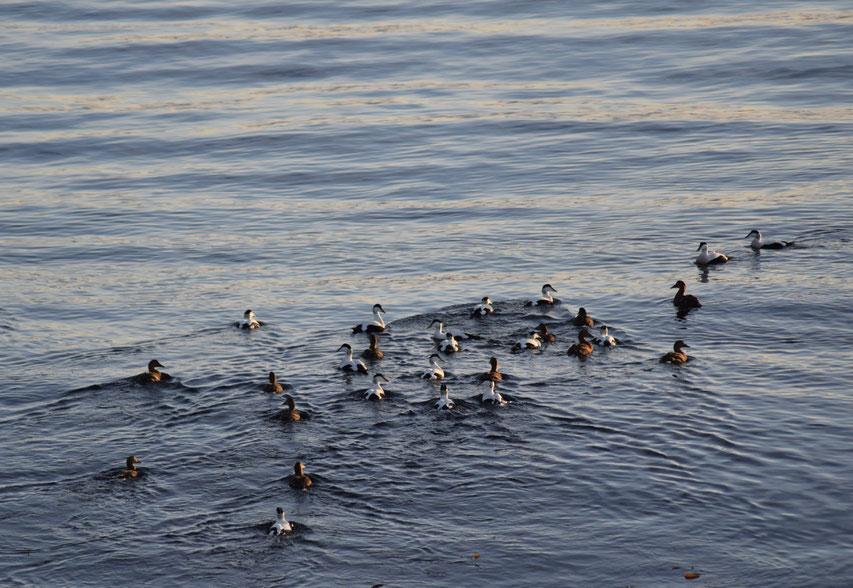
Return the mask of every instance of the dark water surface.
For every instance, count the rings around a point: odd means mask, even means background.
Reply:
[[[845,2],[682,3],[678,2],[77,2],[0,4],[0,272],[0,425],[0,583],[7,585],[138,585],[675,586],[693,569],[697,586],[848,586],[851,550],[853,303],[853,9]],[[340,374],[338,345],[366,348],[366,337],[349,333],[377,301],[388,311],[383,360],[369,368],[390,378],[383,403],[359,400],[370,378]],[[438,387],[418,379],[433,348],[427,325],[434,318],[477,336],[444,365],[455,410],[440,415],[430,408]],[[625,343],[582,362],[565,355],[578,330],[569,320],[582,305]],[[513,401],[501,407],[480,407],[476,378],[495,354],[509,377],[498,389]],[[282,402],[259,388],[274,369],[311,420],[286,425],[273,419]],[[514,341],[544,319],[558,339],[540,352],[510,353]],[[679,278],[705,305],[679,320],[669,299]],[[754,254],[742,237],[754,227],[796,246]],[[733,258],[704,272],[691,263],[701,239]],[[291,537],[266,538],[277,505],[302,526]],[[175,380],[147,387],[131,381],[155,357]],[[522,306],[549,281],[564,304],[544,312]],[[691,361],[679,368],[656,362],[677,338],[689,342]],[[297,459],[316,480],[309,492],[291,490],[286,482]],[[130,483],[114,479],[130,453],[142,459],[145,477]],[[469,312],[484,294],[495,300],[498,314],[476,321]],[[266,324],[250,333],[232,327],[248,307]]]

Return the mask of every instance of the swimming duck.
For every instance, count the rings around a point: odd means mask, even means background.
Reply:
[[[673,351],[667,353],[659,359],[660,363],[670,363],[676,365],[681,365],[687,361],[687,356],[682,350],[682,348],[689,348],[689,346],[681,340],[677,340],[673,346]]]
[[[364,322],[357,325],[352,328],[353,333],[362,333],[360,332],[370,333],[383,332],[386,326],[380,313],[386,313],[380,304],[375,304],[372,309],[374,318],[372,322]]]
[[[473,311],[471,317],[483,317],[494,312],[493,304],[489,297],[487,295],[481,299],[481,303],[476,306]]]
[[[370,342],[370,346],[362,352],[361,357],[368,360],[378,360],[382,359],[384,354],[378,347],[378,337],[374,334],[371,333],[369,336]]]
[[[432,354],[429,359],[431,367],[426,370],[422,373],[421,378],[425,380],[434,380],[443,378],[445,374],[443,369],[437,363],[445,361],[437,354]]]
[[[567,355],[572,356],[576,356],[580,358],[587,358],[593,351],[593,345],[585,339],[590,336],[589,332],[584,327],[578,334],[578,342],[571,345],[567,352]]]
[[[251,309],[249,309],[244,312],[243,319],[237,323],[240,329],[252,329],[260,327],[260,323],[255,319],[255,315]]]
[[[697,251],[701,251],[695,260],[695,263],[701,265],[705,265],[726,263],[729,259],[726,255],[713,251],[708,251],[708,244],[704,241],[699,244]]]
[[[268,377],[268,383],[263,386],[263,391],[270,393],[281,393],[283,390],[282,384],[278,383],[276,375],[273,371],[270,371]]]
[[[587,315],[587,311],[584,307],[580,307],[576,316],[571,321],[573,325],[578,326],[587,326],[592,327],[594,323],[593,319]]]
[[[555,341],[555,336],[548,331],[548,326],[544,323],[540,323],[536,328],[538,332],[540,340],[544,343],[551,343]]]
[[[670,289],[678,288],[678,290],[673,299],[673,304],[681,311],[686,311],[694,308],[698,308],[702,306],[698,298],[692,295],[685,295],[684,293],[686,286],[684,282],[679,279]]]
[[[272,536],[285,534],[292,531],[292,527],[290,523],[285,520],[285,514],[283,508],[279,507],[276,509],[277,513],[277,519],[270,529],[267,535]]]
[[[544,284],[541,290],[542,295],[538,298],[530,301],[525,304],[525,306],[542,306],[556,304],[560,302],[559,300],[554,298],[551,295],[552,292],[556,293],[557,291],[549,284]]]
[[[501,405],[505,403],[505,402],[501,395],[495,389],[496,385],[494,381],[489,381],[490,388],[489,391],[485,392],[481,395],[480,402],[486,404],[494,404]]]
[[[761,233],[757,230],[753,229],[745,238],[753,238],[749,246],[754,249],[782,249],[793,244],[792,242],[782,241],[765,242],[762,238]]]
[[[432,339],[437,343],[441,343],[446,339],[446,335],[443,330],[443,324],[439,319],[434,319],[430,324],[428,328],[432,328],[433,330]]]
[[[445,334],[446,336],[445,340],[439,345],[439,349],[442,353],[449,354],[457,352],[461,350],[461,347],[451,332],[447,331]]]
[[[131,478],[135,478],[139,476],[141,472],[136,468],[136,464],[141,464],[142,462],[133,455],[126,458],[126,469],[122,471],[118,478],[118,479],[122,480],[126,480]]]
[[[609,347],[615,346],[619,343],[616,338],[609,334],[608,328],[607,324],[600,327],[600,335],[594,338],[595,343],[600,346]]]
[[[376,374],[373,378],[371,387],[366,390],[363,397],[367,400],[379,400],[384,398],[385,394],[381,384],[380,378],[386,382],[390,381],[382,374]]]
[[[312,481],[311,478],[303,473],[304,465],[301,461],[297,461],[294,467],[294,474],[290,477],[289,484],[292,487],[296,489],[306,489],[312,485]]]
[[[483,373],[478,376],[478,383],[485,381],[496,381],[494,382],[502,381],[503,377],[501,373],[498,370],[498,359],[495,357],[490,357],[490,364],[491,368],[490,371]]]
[[[295,400],[289,395],[285,395],[284,400],[287,408],[280,411],[276,417],[283,421],[294,422],[299,420],[302,418],[302,414],[295,410]]]
[[[531,331],[528,338],[519,340],[513,345],[512,350],[529,349],[537,349],[541,348],[541,343],[540,334],[536,331]]]
[[[449,397],[448,389],[446,384],[442,383],[440,390],[440,395],[439,399],[435,402],[435,408],[440,410],[443,409],[450,409],[455,406],[453,401]]]
[[[172,378],[168,375],[157,370],[158,367],[165,367],[155,359],[152,359],[148,364],[148,371],[138,375],[134,379],[139,383],[145,384],[149,383],[158,382],[162,380]]]
[[[367,374],[368,372],[366,365],[360,360],[354,360],[352,356],[352,349],[351,345],[344,343],[339,347],[338,351],[345,350],[345,357],[339,365],[339,369],[349,373],[356,373]]]

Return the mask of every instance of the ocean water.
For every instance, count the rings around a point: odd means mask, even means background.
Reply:
[[[853,366],[853,9],[845,2],[381,2],[7,2],[0,5],[0,424],[0,584],[11,585],[628,586],[676,586],[696,572],[695,586],[848,586],[853,529],[849,490],[853,485],[851,370]],[[360,399],[371,378],[338,371],[342,342],[364,350],[367,338],[350,333],[377,302],[386,309],[385,358],[368,368],[389,378],[382,403]],[[431,407],[439,388],[418,378],[434,349],[428,325],[435,318],[472,337],[444,365],[455,410],[440,414]],[[622,341],[582,362],[565,354],[579,331],[570,321],[581,305]],[[275,420],[283,400],[260,389],[272,369],[311,418],[294,424]],[[476,379],[494,355],[502,362],[504,406],[480,406]],[[543,321],[558,339],[540,351],[512,352],[513,343]],[[753,252],[743,237],[752,229],[795,243],[785,250]],[[679,278],[704,305],[677,317],[670,287]],[[727,264],[702,269],[692,263],[700,240],[732,257]],[[174,380],[144,387],[132,380],[156,357]],[[688,342],[691,360],[680,368],[657,362],[677,338]],[[278,505],[300,526],[289,537],[266,537]],[[286,482],[297,459],[316,482],[309,491],[293,491]],[[551,283],[563,304],[543,310],[523,305]],[[115,479],[131,453],[143,460],[141,480]],[[488,294],[498,310],[482,321],[469,316],[474,304]],[[233,327],[249,307],[264,325],[248,333]]]

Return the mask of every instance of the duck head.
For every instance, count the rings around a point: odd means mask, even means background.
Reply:
[[[157,372],[156,368],[161,367],[166,367],[161,364],[155,358],[148,363],[148,371],[151,372]]]

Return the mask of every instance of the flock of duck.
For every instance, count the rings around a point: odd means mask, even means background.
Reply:
[[[352,345],[344,343],[337,349],[344,354],[337,368],[345,373],[370,375],[365,360],[372,362],[381,360],[384,355],[379,346],[379,335],[385,331],[384,308],[377,303],[373,307],[373,318],[351,327],[353,334],[366,334],[369,342],[368,347],[361,352],[360,359],[354,358]],[[458,339],[477,336],[446,331],[442,322],[436,318],[430,324],[435,350],[428,358],[429,366],[419,375],[422,380],[439,381],[444,379],[445,373],[441,365],[447,357],[462,350]],[[598,334],[592,335],[588,329],[594,327],[595,321],[581,306],[570,323],[580,328],[576,340],[567,350],[566,355],[584,360],[594,352],[595,346],[613,347],[622,343],[610,334],[608,325],[600,325]],[[488,389],[476,398],[483,404],[503,405],[506,401],[496,388],[496,384],[503,381],[497,357],[490,357],[490,369],[477,377],[477,384],[488,383]],[[524,338],[518,340],[512,347],[512,351],[535,350],[556,340],[545,323],[541,323]],[[670,289],[677,289],[672,301],[680,318],[703,305],[695,295],[685,293],[686,285],[679,279]],[[711,250],[704,240],[699,245],[695,263],[700,266],[727,263],[729,256]],[[137,383],[150,384],[170,380],[171,376],[156,369],[164,366],[153,358],[148,365],[148,370],[134,378]],[[525,303],[525,306],[545,309],[562,303],[552,295],[558,291],[548,283],[541,287],[541,295]],[[683,340],[676,340],[673,345],[673,350],[661,356],[659,362],[680,366],[689,360],[683,349],[690,347]],[[744,238],[752,238],[750,245],[753,249],[782,249],[794,243],[783,241],[764,241],[759,230],[753,230]],[[381,382],[389,381],[382,373],[374,373],[370,387],[362,392],[364,399],[379,401],[386,396]],[[289,486],[304,491],[312,485],[312,479],[304,473],[304,464],[300,460],[294,464],[294,472],[289,478]],[[276,417],[287,422],[299,421],[306,415],[296,409],[293,397],[285,393],[285,407]],[[268,535],[279,535],[291,532],[294,526],[286,520],[283,508],[278,507],[277,518],[269,529]],[[432,404],[436,410],[451,410],[457,405],[449,396],[448,384],[441,382],[438,399]],[[486,295],[472,310],[470,317],[484,319],[495,312],[494,303]],[[136,465],[143,463],[135,456],[128,456],[125,468],[117,478],[124,480],[135,479],[141,474]],[[241,329],[256,329],[262,326],[252,310],[246,310],[242,319],[234,324]],[[267,382],[262,387],[265,392],[279,394],[285,390],[273,371],[269,371]]]

